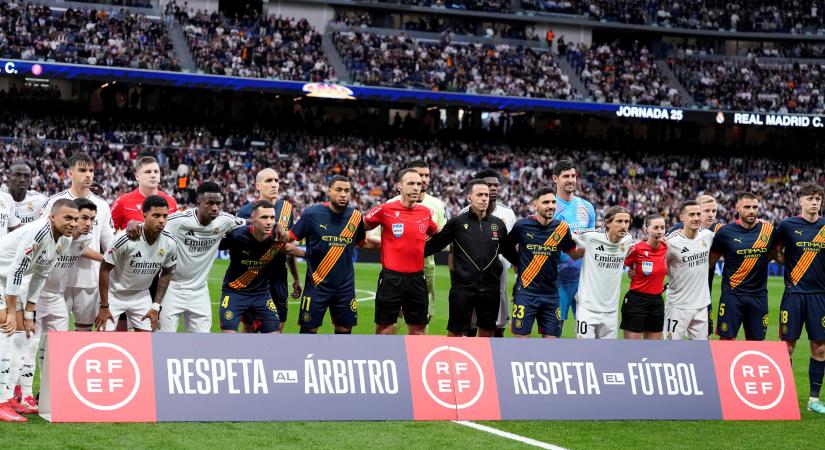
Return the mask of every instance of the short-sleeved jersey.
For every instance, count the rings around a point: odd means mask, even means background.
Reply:
[[[89,192],[86,198],[94,203],[97,209],[95,219],[90,233],[83,235],[79,238],[88,247],[98,252],[106,250],[112,246],[115,239],[111,218],[109,206],[107,202],[93,193]],[[69,271],[66,281],[66,286],[75,288],[92,289],[98,287],[98,280],[100,264],[93,260],[84,258],[78,261],[74,268]],[[50,197],[44,209],[44,215],[49,211],[56,200],[61,199],[73,200],[77,198],[68,189]]]
[[[177,257],[177,244],[171,234],[164,230],[152,245],[148,243],[143,232],[138,240],[130,240],[126,235],[122,235],[116,242],[114,246],[105,253],[104,261],[115,266],[110,273],[109,292],[121,301],[144,295],[144,291],[149,289],[156,275],[164,268],[169,268],[176,265]]]
[[[625,235],[617,244],[610,241],[605,230],[597,230],[583,232],[573,237],[577,245],[585,249],[579,281],[579,287],[576,297],[577,304],[593,312],[612,312],[618,310],[624,260],[633,241],[631,235]]]
[[[440,230],[445,225],[449,217],[444,202],[428,194],[417,204],[428,207],[432,214],[432,218]],[[370,238],[380,240],[382,231],[382,227],[379,226],[369,231]],[[428,270],[435,270],[435,261],[434,256],[429,256],[425,258],[425,268]],[[396,201],[400,201],[401,197],[397,196],[389,200],[391,202]]]
[[[518,256],[519,260],[518,275],[516,282],[516,291],[532,295],[558,297],[557,284],[559,254],[575,249],[575,244],[568,226],[565,222],[555,219],[547,225],[542,225],[535,217],[531,216],[517,221],[508,236],[511,241],[518,245]]]
[[[170,215],[164,230],[173,236],[177,244],[177,253],[178,263],[172,277],[174,288],[195,291],[207,286],[208,277],[221,241],[227,233],[240,226],[245,225],[245,220],[222,212],[208,224],[202,225],[197,217],[195,208]]]
[[[667,256],[667,244],[661,241],[654,250],[646,241],[640,241],[630,247],[624,262],[625,266],[635,266],[634,275],[631,281],[629,289],[633,291],[650,295],[660,295],[663,290],[664,279],[667,273],[666,254]]]
[[[738,220],[722,227],[716,232],[711,249],[712,252],[721,254],[724,259],[722,286],[723,292],[731,291],[736,293],[765,294],[767,289],[768,265],[770,261],[770,250],[773,245],[775,236],[774,227],[771,223],[756,223],[754,227],[747,229]]]
[[[41,292],[41,298],[46,296],[51,297],[57,297],[62,296],[66,286],[66,281],[71,270],[76,264],[87,247],[84,240],[77,239],[73,239],[69,247],[62,252],[60,256],[58,256]]]
[[[667,271],[669,283],[667,287],[667,303],[673,307],[680,309],[698,309],[706,307],[710,302],[710,288],[707,282],[709,266],[709,254],[714,236],[712,231],[705,229],[699,229],[694,239],[686,238],[681,229],[667,236]]]
[[[117,230],[125,230],[131,220],[143,222],[144,218],[142,207],[145,197],[138,188],[130,192],[125,194],[118,198],[111,206],[111,215],[113,227]],[[177,204],[175,199],[162,191],[158,191],[158,195],[164,198],[168,204],[168,212],[170,215],[177,212]]]
[[[10,194],[0,191],[0,239],[9,232],[9,228],[14,228],[20,225],[20,221],[15,212],[15,203]]]
[[[415,204],[409,209],[399,201],[385,203],[374,208],[364,217],[365,227],[371,229],[377,226],[382,226],[382,235],[381,258],[382,266],[386,269],[402,273],[414,273],[423,271],[424,261],[424,250],[426,237],[437,232],[438,226],[432,219],[432,214],[427,207]]]
[[[52,269],[55,261],[71,244],[71,237],[59,236],[56,241],[52,231],[52,227],[49,219],[41,219],[17,229],[0,239],[0,276],[5,286],[4,294],[20,296],[25,295],[27,287],[29,293],[39,292]]]
[[[227,234],[226,238],[221,241],[220,248],[228,250],[230,254],[230,261],[223,282],[223,289],[243,293],[259,293],[269,291],[270,284],[267,274],[270,265],[274,263],[275,257],[283,247],[283,243],[276,241],[273,237],[269,236],[262,241],[257,241],[252,232],[252,225],[238,228]]]
[[[286,265],[287,256],[281,253],[274,255],[274,263],[267,266],[267,276],[271,283],[280,285],[281,295],[286,294],[288,273]],[[275,212],[278,222],[285,231],[290,230],[294,224],[294,206],[288,201],[282,199],[275,202]],[[247,219],[251,218],[252,212],[252,208],[255,202],[249,202],[238,210],[237,216],[241,218]]]
[[[557,196],[557,208],[554,217],[567,223],[571,231],[575,234],[594,229],[596,222],[595,210],[590,202],[578,196],[573,196],[569,202]],[[579,273],[582,267],[583,261],[573,259],[566,254],[562,254],[560,258],[559,269],[559,277],[566,279],[574,279],[579,278]]]
[[[336,214],[326,203],[307,208],[290,232],[291,237],[296,240],[306,239],[306,258],[307,264],[306,285],[313,284],[318,292],[326,293],[351,292],[354,288],[353,248],[365,240],[365,231],[361,212],[348,206],[342,214]]]
[[[15,212],[21,224],[28,224],[40,218],[48,199],[46,196],[35,191],[26,191],[26,194],[23,200],[15,203]]]
[[[799,293],[804,294],[825,293],[825,217],[820,217],[814,222],[810,222],[798,216],[785,219],[779,224],[776,237],[779,244],[784,247],[785,268],[784,272],[785,288],[785,293]]]

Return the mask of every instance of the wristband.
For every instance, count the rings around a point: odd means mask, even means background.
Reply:
[[[159,303],[153,303],[151,307],[151,309],[157,312],[159,312],[161,309],[161,304]]]
[[[98,307],[101,309],[105,309],[109,308],[109,304],[105,304],[105,305],[102,304]]]
[[[34,320],[34,311],[23,311],[23,315],[25,320]]]

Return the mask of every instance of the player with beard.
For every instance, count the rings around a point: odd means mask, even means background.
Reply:
[[[538,323],[539,333],[545,338],[557,338],[561,336],[560,311],[557,284],[559,254],[563,252],[577,259],[576,246],[568,226],[565,222],[553,218],[556,207],[556,195],[551,188],[543,188],[536,192],[533,203],[535,215],[519,220],[508,235],[509,239],[518,247],[517,276],[514,292],[511,332],[518,337],[529,337],[532,331],[534,321]]]
[[[329,308],[335,334],[351,334],[353,326],[357,325],[357,316],[358,304],[355,294],[355,276],[353,260],[353,248],[365,244],[365,232],[361,212],[349,206],[351,195],[351,184],[348,178],[336,174],[331,180],[328,189],[328,202],[310,207],[303,211],[300,219],[290,231],[292,239],[298,241],[306,239],[306,254],[307,266],[304,295],[301,300],[299,315],[300,333],[305,334],[315,334],[323,322],[324,315]]]
[[[734,340],[738,334],[740,326],[744,325],[746,340],[764,340],[767,330],[769,313],[767,284],[769,262],[775,257],[771,251],[774,246],[775,233],[773,224],[758,220],[759,212],[759,200],[754,194],[747,192],[739,195],[736,206],[739,219],[722,227],[716,232],[711,250],[710,264],[712,268],[720,258],[724,257],[724,267],[716,333],[723,340]]]
[[[566,222],[575,235],[595,228],[596,220],[595,210],[590,202],[576,195],[579,174],[573,161],[569,160],[561,160],[556,163],[553,169],[552,179],[556,186],[557,206],[555,218]],[[579,287],[580,274],[583,261],[571,259],[567,254],[561,254],[559,263],[558,282],[562,326],[568,315],[568,311],[572,309],[574,316],[576,315],[576,297]]]

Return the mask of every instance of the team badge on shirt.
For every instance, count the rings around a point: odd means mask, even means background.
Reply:
[[[420,223],[418,227],[419,233],[426,233],[427,225],[423,223]]]
[[[165,249],[161,248],[158,251],[158,256],[163,257],[165,254]]]
[[[642,273],[645,275],[649,275],[652,273],[653,269],[653,262],[651,261],[643,261],[642,264]]]
[[[402,223],[396,223],[392,224],[392,230],[393,234],[396,238],[400,238],[403,235],[404,231],[404,224]]]

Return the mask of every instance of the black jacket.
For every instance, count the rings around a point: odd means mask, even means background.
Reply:
[[[499,291],[502,268],[498,255],[512,251],[505,223],[497,217],[488,214],[481,220],[471,209],[450,219],[440,232],[430,238],[425,247],[425,255],[429,256],[452,244],[454,257],[454,269],[451,273],[451,287],[455,289],[479,291]]]

